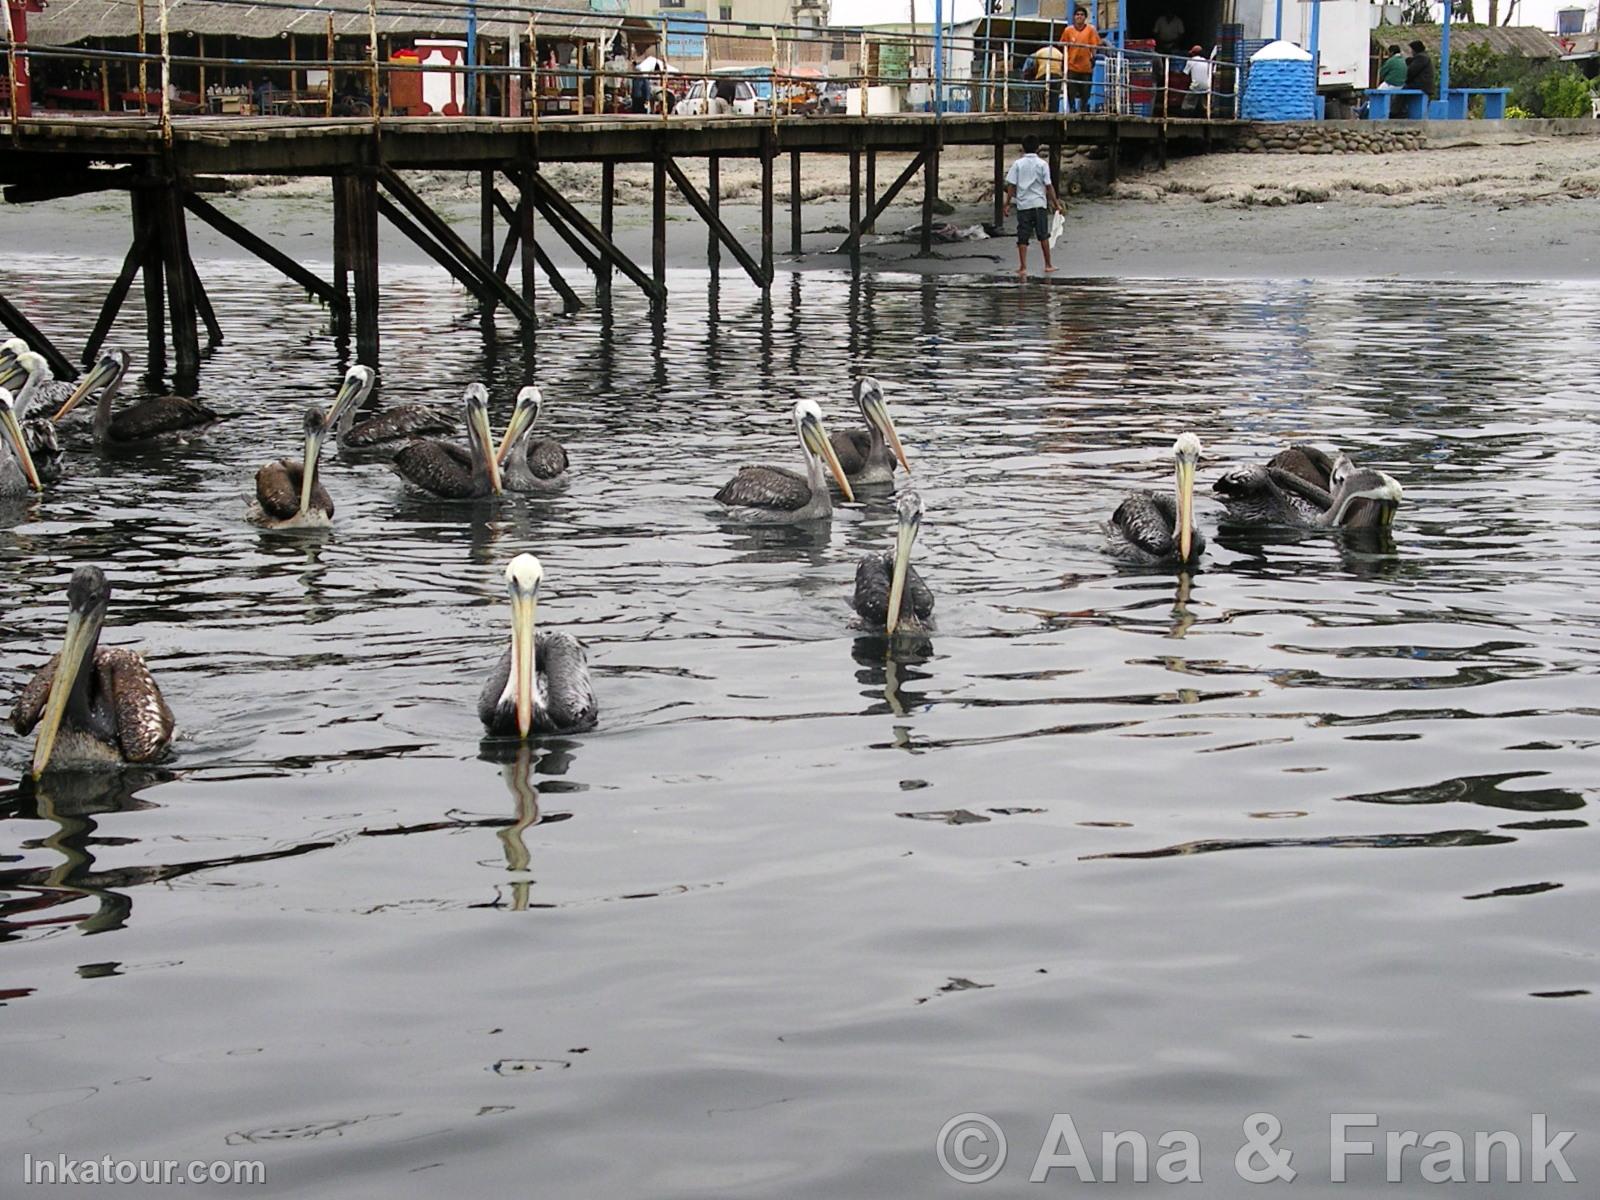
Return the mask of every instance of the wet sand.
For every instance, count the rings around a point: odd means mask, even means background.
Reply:
[[[1411,153],[1344,156],[1222,153],[1172,161],[1165,170],[1133,169],[1108,186],[1102,165],[1081,154],[1064,164],[1070,211],[1059,263],[1065,276],[1167,278],[1368,278],[1508,280],[1600,278],[1600,136],[1457,142]],[[331,262],[331,211],[325,180],[264,181],[215,199],[219,207],[303,262]],[[930,256],[919,255],[920,186],[914,182],[863,243],[864,266],[933,274],[1013,272],[1017,263],[1011,236],[938,244]],[[8,246],[46,246],[90,257],[121,257],[129,235],[126,200],[118,193],[41,205],[0,207],[0,226]],[[779,270],[838,269],[849,263],[835,251],[848,220],[844,161],[818,157],[804,164],[802,255],[790,255],[787,195],[780,196],[775,231]],[[959,230],[992,221],[992,161],[986,151],[948,151],[940,178],[953,210],[936,219]],[[646,268],[649,260],[648,167],[619,169],[617,235],[620,246]],[[418,189],[476,246],[476,175],[435,173],[417,177]],[[723,167],[723,216],[748,247],[758,245],[760,224],[752,165],[729,161]],[[705,266],[705,229],[681,202],[670,214],[668,265],[691,269]],[[194,220],[189,233],[197,258],[215,261],[238,259],[245,253]],[[420,266],[430,260],[395,231],[384,225],[380,254],[383,261]],[[562,189],[592,210],[592,168],[553,167]],[[578,261],[557,238],[547,245],[557,263],[578,273]],[[899,172],[900,160],[883,156],[877,172],[883,186]],[[739,270],[724,254],[724,269]]]

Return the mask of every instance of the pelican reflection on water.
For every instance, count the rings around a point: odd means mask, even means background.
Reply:
[[[512,560],[505,572],[512,616],[511,643],[487,678],[478,701],[480,719],[490,736],[527,739],[531,734],[581,732],[595,727],[599,709],[591,685],[585,647],[574,635],[559,631],[536,630],[537,601],[544,573],[537,557],[523,553]]]
[[[174,732],[174,718],[141,655],[131,649],[102,647],[97,644],[112,590],[100,568],[86,565],[75,572],[68,587],[68,620],[61,650],[21,690],[12,713],[12,728],[21,736],[38,729],[30,772],[35,779],[48,770],[91,770],[158,761],[166,752]]]
[[[833,505],[823,474],[823,462],[828,466],[847,501],[855,500],[851,485],[827,435],[818,406],[807,398],[795,403],[793,416],[806,467],[805,475],[786,468],[767,466],[745,466],[714,495],[730,517],[744,522],[774,524],[815,520],[831,517]]]

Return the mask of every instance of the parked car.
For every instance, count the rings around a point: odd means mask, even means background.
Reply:
[[[721,104],[712,102],[707,97],[715,99],[719,84],[725,95],[731,82],[733,86],[732,115],[758,116],[765,111],[765,102],[760,99],[751,83],[743,79],[722,79],[712,81],[700,80],[693,83],[672,111],[679,116],[726,115],[728,110]]]

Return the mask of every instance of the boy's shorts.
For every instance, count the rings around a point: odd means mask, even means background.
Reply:
[[[1024,246],[1030,243],[1030,234],[1036,236],[1042,244],[1048,242],[1050,226],[1050,211],[1048,207],[1033,208],[1017,210],[1017,243]]]

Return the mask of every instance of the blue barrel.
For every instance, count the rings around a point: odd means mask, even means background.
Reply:
[[[1251,63],[1245,86],[1241,115],[1247,121],[1297,121],[1314,119],[1316,97],[1313,64],[1309,57],[1304,60],[1281,58],[1257,59]]]

